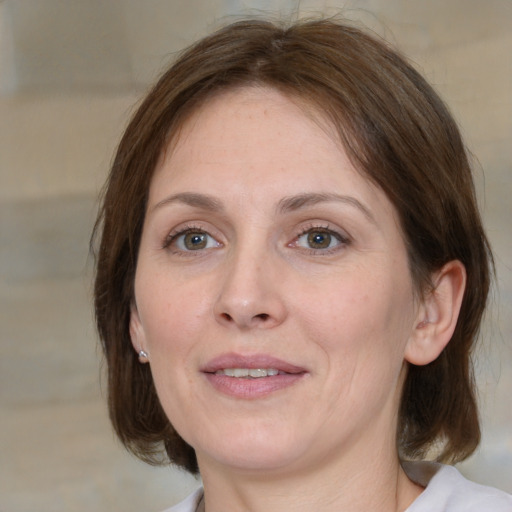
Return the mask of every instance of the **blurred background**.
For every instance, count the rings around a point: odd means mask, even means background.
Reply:
[[[512,492],[512,0],[279,0],[0,0],[0,512],[158,511],[180,500],[199,482],[175,469],[148,467],[126,454],[116,441],[109,426],[100,375],[101,358],[93,325],[91,307],[91,264],[88,243],[101,188],[118,139],[140,96],[181,48],[238,16],[268,13],[289,19],[320,14],[344,14],[387,38],[405,52],[448,101],[477,160],[475,169],[480,203],[497,260],[498,280],[478,357],[477,371],[484,427],[483,445],[476,455],[460,467],[468,477]]]

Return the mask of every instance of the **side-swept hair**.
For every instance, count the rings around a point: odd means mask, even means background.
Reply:
[[[330,20],[318,20],[281,27],[265,21],[245,21],[232,24],[203,39],[184,52],[147,95],[130,122],[119,145],[106,186],[94,233],[101,238],[96,256],[95,314],[108,368],[109,413],[116,432],[127,448],[145,461],[156,464],[170,461],[194,473],[198,470],[195,452],[176,432],[165,415],[157,397],[149,366],[139,364],[131,343],[129,331],[130,306],[134,298],[134,278],[150,182],[162,150],[175,139],[181,126],[196,108],[220,91],[251,85],[268,85],[313,106],[332,123],[356,169],[383,190],[397,210],[406,243],[410,268],[418,295],[430,291],[430,275],[451,260],[461,260],[467,271],[467,286],[454,336],[437,360],[425,366],[409,365],[399,412],[397,442],[402,457],[422,458],[432,446],[440,446],[439,461],[459,461],[471,454],[479,443],[480,436],[471,357],[487,299],[492,265],[492,257],[477,207],[470,166],[458,128],[443,102],[414,68],[384,42],[353,27]],[[167,455],[162,457],[162,445]]]

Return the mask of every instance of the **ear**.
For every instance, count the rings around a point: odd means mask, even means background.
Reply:
[[[426,294],[421,303],[414,328],[405,350],[405,359],[409,362],[416,365],[425,365],[430,363],[438,357],[451,339],[457,323],[466,283],[466,273],[464,265],[458,260],[447,262],[433,277],[433,289]]]
[[[130,309],[130,316],[129,329],[132,345],[139,356],[139,360],[141,363],[145,363],[149,361],[145,335],[137,307],[133,300]]]

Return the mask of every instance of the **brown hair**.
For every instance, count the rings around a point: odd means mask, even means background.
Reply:
[[[149,365],[140,365],[130,342],[129,321],[137,259],[150,182],[160,154],[194,109],[220,90],[256,84],[268,85],[312,105],[332,122],[356,168],[385,192],[398,212],[406,242],[412,276],[420,294],[430,286],[430,275],[451,260],[461,260],[467,271],[467,285],[458,322],[451,341],[437,360],[426,366],[410,365],[404,386],[398,424],[398,446],[403,457],[422,458],[432,446],[441,443],[439,460],[460,461],[473,452],[479,442],[480,434],[472,371],[471,353],[476,340],[488,293],[492,258],[478,211],[468,158],[457,127],[442,101],[424,79],[394,50],[380,40],[346,24],[325,20],[301,22],[285,29],[265,21],[245,21],[232,24],[195,44],[162,76],[135,113],[118,146],[94,231],[102,237],[96,257],[95,308],[97,325],[107,361],[110,416],[116,432],[127,448],[148,463],[163,463],[162,442],[170,461],[195,473],[198,469],[194,450],[180,438],[164,414],[155,391]]]

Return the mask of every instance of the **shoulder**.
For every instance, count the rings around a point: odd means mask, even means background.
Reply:
[[[186,498],[181,502],[174,506],[162,512],[195,512],[198,504],[202,496],[203,492],[202,488],[200,488]]]
[[[477,484],[464,478],[457,469],[451,466],[425,462],[403,463],[405,471],[411,480],[426,487],[424,491],[407,510],[407,512],[512,512],[512,496],[504,492],[494,488]]]

